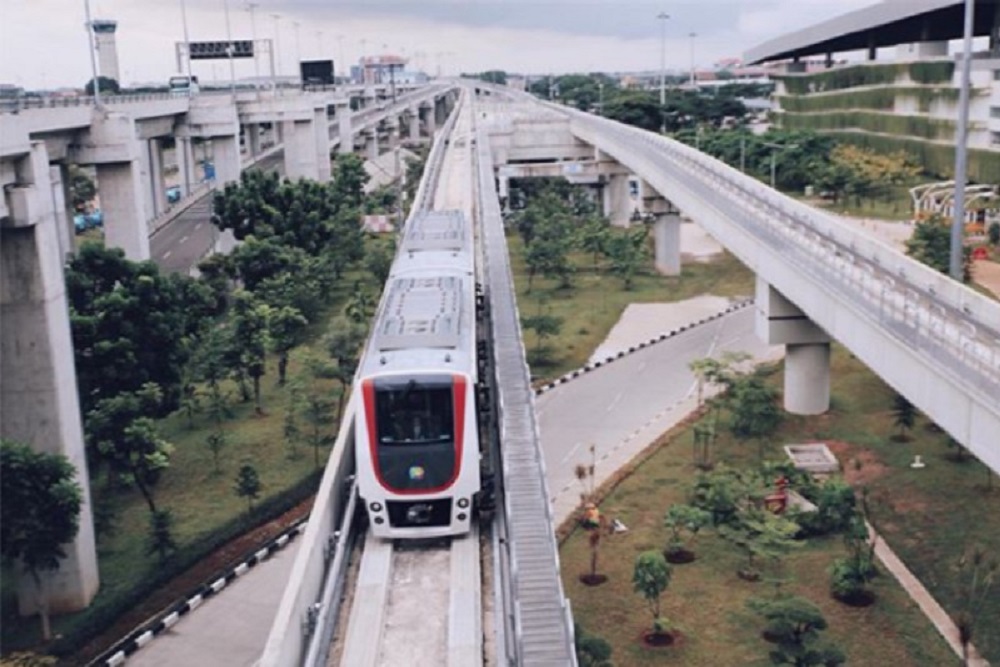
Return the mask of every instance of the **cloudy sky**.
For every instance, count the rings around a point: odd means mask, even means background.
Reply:
[[[724,57],[739,57],[746,49],[784,33],[874,3],[878,0],[561,0],[376,0],[367,2],[331,0],[253,0],[254,12],[249,12],[247,0],[227,0],[233,39],[250,39],[255,28],[258,39],[277,37],[280,71],[291,75],[296,57],[355,61],[363,53],[398,53],[410,58],[418,67],[434,73],[440,65],[445,74],[494,68],[530,73],[658,69],[660,58],[660,11],[671,15],[665,23],[667,68],[685,69],[690,66],[692,41],[697,65],[706,66]],[[84,0],[0,0],[0,81],[30,87],[81,86],[90,76]],[[186,1],[187,21],[191,41],[226,39],[226,0],[90,0],[92,17],[118,20],[117,40],[122,78],[126,83],[164,80],[175,71],[174,42],[183,40],[182,1]],[[194,64],[194,73],[204,80],[229,78],[225,61],[201,61]],[[253,63],[238,60],[237,76],[254,75]]]

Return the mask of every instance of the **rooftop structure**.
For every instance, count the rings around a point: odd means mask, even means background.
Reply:
[[[99,68],[99,75],[120,82],[120,75],[115,36],[117,25],[117,21],[104,19],[96,19],[91,22],[91,26],[95,34],[95,47],[97,51]]]

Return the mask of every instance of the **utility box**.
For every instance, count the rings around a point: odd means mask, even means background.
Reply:
[[[303,86],[334,85],[334,60],[312,60],[312,61],[300,61],[300,75]]]

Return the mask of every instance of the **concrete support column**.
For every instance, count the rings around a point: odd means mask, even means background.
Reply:
[[[830,395],[830,337],[795,305],[765,281],[758,276],[756,286],[756,310],[755,329],[759,338],[771,345],[786,344],[785,380],[784,385],[784,408],[793,414],[810,415],[822,414],[829,409]]]
[[[338,120],[339,142],[338,149],[338,153],[353,153],[353,130],[351,116],[351,110],[349,104],[345,103],[336,105],[335,114]]]
[[[62,547],[67,557],[61,560],[57,571],[42,571],[42,590],[51,613],[73,612],[88,607],[98,589],[99,583],[90,494],[63,271],[63,255],[58,240],[47,151],[43,142],[31,142],[29,153],[16,162],[15,185],[4,188],[2,196],[11,219],[0,228],[0,376],[4,377],[0,387],[0,433],[4,438],[27,444],[35,451],[64,454],[75,467],[83,500],[76,539]],[[19,612],[25,616],[38,611],[38,592],[34,581],[17,566]]]
[[[59,244],[61,255],[64,259],[75,252],[75,231],[74,216],[75,212],[72,207],[72,198],[70,190],[70,179],[68,166],[63,162],[58,162],[49,165],[49,177],[51,188],[54,215],[56,222],[56,233]]]
[[[145,181],[138,160],[128,162],[121,162],[101,164],[96,165],[98,186],[104,223],[105,246],[123,248],[127,258],[136,261],[150,259],[150,254],[145,203],[146,199],[143,195]]]
[[[240,181],[241,163],[238,134],[211,137],[217,185],[221,187],[229,183]]]
[[[314,118],[312,123],[314,131],[314,149],[316,153],[317,171],[317,180],[322,183],[328,183],[332,177],[332,167],[330,155],[330,146],[328,118],[325,106],[314,111]]]
[[[629,178],[627,174],[614,174],[609,177],[602,196],[602,203],[604,215],[610,219],[612,225],[623,227],[629,227],[632,210],[629,206]]]
[[[183,196],[187,196],[197,184],[199,179],[196,174],[193,150],[193,141],[190,137],[184,136],[177,136],[175,143],[175,152],[179,173],[180,187]]]
[[[420,111],[425,131],[429,137],[433,139],[437,126],[435,108],[433,104],[421,107]]]
[[[390,118],[387,123],[388,137],[388,150],[394,150],[400,145],[400,125],[399,120],[395,118]]]
[[[148,140],[138,140],[138,163],[141,182],[138,192],[143,212],[137,222],[144,223],[156,217],[155,200],[153,194],[153,170]]]
[[[365,131],[365,145],[364,154],[366,160],[375,160],[379,157],[378,134],[376,129],[370,129]]]
[[[254,158],[261,153],[260,138],[260,126],[256,123],[251,123],[244,126],[245,139],[248,152],[251,158]]]
[[[420,135],[420,116],[418,107],[414,106],[409,109],[408,116],[408,138],[411,140],[419,139]]]
[[[283,132],[285,136],[284,153],[285,175],[291,179],[305,178],[318,181],[319,175],[319,167],[316,148],[316,134],[313,122],[285,121],[283,125]]]
[[[150,195],[154,217],[165,211],[168,206],[163,168],[163,154],[161,141],[157,139],[152,139],[147,142],[147,149],[149,153],[150,175]]]
[[[654,227],[655,265],[657,271],[664,275],[681,275],[681,254],[680,249],[681,243],[680,232],[681,222],[679,212],[657,214]]]

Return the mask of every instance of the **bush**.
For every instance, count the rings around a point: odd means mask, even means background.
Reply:
[[[1000,223],[995,222],[990,224],[987,231],[988,239],[991,244],[995,246],[1000,245]]]
[[[192,543],[182,546],[165,564],[152,567],[147,578],[134,588],[112,597],[101,599],[100,595],[90,608],[71,621],[62,631],[62,636],[54,642],[50,650],[54,655],[67,656],[79,650],[85,643],[104,631],[122,615],[135,607],[157,589],[196,564],[224,544],[250,530],[279,516],[315,493],[322,475],[322,469],[311,473],[293,486],[264,500],[249,513],[239,515],[215,529],[195,539]],[[185,599],[203,590],[203,586],[185,595]],[[218,573],[207,579],[211,581],[218,577]]]
[[[823,535],[842,531],[848,527],[856,510],[856,501],[853,488],[844,482],[837,480],[831,480],[820,486],[813,493],[809,499],[817,505],[817,510],[813,512],[802,512],[794,515],[794,519],[801,529],[804,537]]]
[[[586,632],[579,624],[575,624],[575,649],[578,663],[580,667],[611,667],[610,658],[612,654],[612,646],[604,639]]]
[[[868,587],[868,583],[875,577],[877,570],[869,558],[837,558],[830,567],[830,592],[839,599],[848,599],[853,598],[865,592]]]

